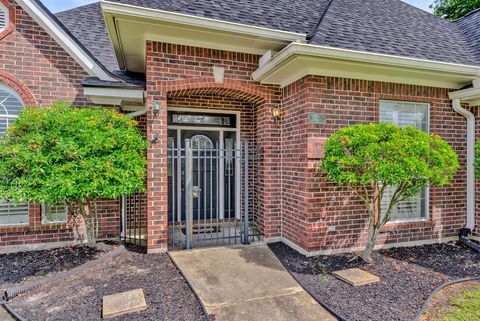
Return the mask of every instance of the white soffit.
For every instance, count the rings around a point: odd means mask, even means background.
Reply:
[[[452,99],[460,99],[462,102],[467,103],[471,106],[480,106],[480,87],[472,87],[474,88],[469,88],[452,92],[449,93],[449,97]]]
[[[146,40],[207,48],[263,55],[267,51],[277,52],[292,42],[305,42],[306,35],[295,33],[275,30],[187,15],[109,2],[101,0],[101,4],[109,34],[113,44],[120,67],[133,72],[145,72]]]
[[[127,109],[130,110],[136,110],[144,107],[144,89],[129,89],[115,88],[93,87],[84,87],[84,92],[86,97],[90,99],[93,103],[101,105],[115,105],[122,106],[126,105],[131,106],[135,106],[135,109]]]
[[[339,77],[408,84],[457,89],[470,84],[480,75],[480,67],[439,62],[410,58],[370,53],[327,47],[292,43],[253,73],[253,78],[263,83],[277,84],[283,87],[307,75],[314,75]]]

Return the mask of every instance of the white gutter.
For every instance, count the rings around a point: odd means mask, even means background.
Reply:
[[[124,101],[138,102],[143,104],[145,92],[144,89],[109,88],[103,87],[83,87],[85,96],[93,102],[97,104],[105,104],[120,105]]]
[[[104,13],[133,16],[138,18],[156,20],[171,23],[193,26],[204,28],[213,29],[216,31],[223,31],[267,38],[292,42],[300,41],[305,43],[307,35],[305,34],[260,27],[245,24],[237,23],[185,14],[166,11],[157,9],[147,8],[126,4],[100,0],[101,6]]]
[[[466,188],[467,192],[467,222],[465,228],[471,231],[475,228],[475,118],[474,114],[469,111],[465,109],[461,106],[461,99],[455,98],[452,102],[452,106],[454,111],[466,118],[467,122],[467,163],[466,165],[467,184]]]
[[[470,75],[473,79],[480,77],[480,67],[421,59],[374,53],[357,51],[330,47],[296,43],[292,43],[281,51],[267,63],[255,71],[252,75],[254,80],[261,80],[266,77],[285,62],[289,61],[297,56],[308,56],[346,60],[358,62],[378,64],[409,68],[422,69],[432,71]]]
[[[119,82],[119,79],[112,76],[106,71],[75,41],[72,38],[47,12],[34,0],[17,0],[17,3],[61,46],[90,76],[98,77],[100,80]]]
[[[126,114],[127,116],[131,116],[133,118],[141,116],[146,114],[147,113],[147,109],[144,109],[130,113]]]

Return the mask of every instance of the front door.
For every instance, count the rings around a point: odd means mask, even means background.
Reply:
[[[193,126],[189,124],[173,125],[169,126],[168,133],[169,162],[168,171],[168,185],[169,225],[181,227],[169,233],[177,233],[181,237],[186,231],[186,195],[185,191],[186,163],[186,142],[189,141],[192,154],[192,163],[191,180],[195,190],[192,207],[193,211],[193,238],[204,239],[224,238],[226,233],[232,234],[225,224],[232,224],[240,218],[239,171],[241,154],[237,148],[237,138],[238,132],[235,126],[228,125],[237,123],[230,116],[217,115],[224,120],[218,121],[212,115],[206,116],[189,114],[183,118],[193,122],[199,117],[225,125],[216,127],[203,125]],[[169,115],[170,120],[174,119],[173,115]]]

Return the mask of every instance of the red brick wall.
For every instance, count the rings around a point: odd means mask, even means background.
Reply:
[[[69,101],[78,106],[82,106],[90,104],[83,94],[81,83],[87,75],[83,69],[18,5],[13,0],[1,0],[12,6],[15,19],[13,29],[7,34],[0,35],[0,82],[16,90],[27,106],[47,106],[57,101]],[[40,205],[32,205],[29,227],[0,227],[0,246],[15,245],[22,245],[34,243],[55,242],[71,240],[73,235],[70,229],[63,225],[41,225]],[[119,206],[118,201],[99,201],[100,229],[100,237],[111,237],[119,235]]]
[[[280,102],[279,89],[271,86],[262,86],[251,79],[251,74],[258,66],[259,56],[255,55],[151,42],[147,42],[146,72],[147,80],[147,106],[150,111],[155,101],[161,105],[161,113],[155,118],[149,111],[147,123],[147,138],[151,142],[156,134],[161,138],[157,144],[151,144],[148,150],[148,183],[149,251],[164,251],[167,245],[167,164],[166,160],[167,132],[167,107],[169,103],[168,97],[178,97],[207,96],[225,97],[246,102],[257,106],[256,121],[257,143],[263,147],[264,159],[257,174],[261,177],[261,194],[259,206],[263,219],[262,224],[264,233],[268,236],[280,236],[281,227],[280,214],[281,199],[279,194],[280,180],[278,159],[279,155],[280,129],[271,119],[271,107]],[[225,79],[223,83],[214,83],[213,66],[225,68]]]
[[[432,188],[430,194],[430,220],[423,222],[390,224],[386,226],[379,243],[391,243],[421,241],[456,236],[466,220],[465,163],[465,155],[466,124],[464,118],[453,111],[445,89],[326,77],[317,77],[309,76],[298,81],[284,88],[282,154],[284,190],[283,199],[284,237],[309,251],[358,247],[364,245],[367,217],[363,205],[356,197],[332,183],[326,183],[321,175],[317,173],[319,159],[307,159],[307,137],[326,138],[340,128],[361,122],[365,123],[379,121],[379,99],[426,102],[431,104],[431,132],[438,134],[453,146],[459,157],[462,168],[457,173],[451,185],[440,188]],[[308,112],[316,112],[326,114],[327,124],[316,125],[308,123]],[[336,232],[328,232],[328,226],[336,226]]]
[[[224,110],[240,112],[240,130],[241,140],[248,140],[255,144],[256,134],[256,105],[237,99],[226,97],[212,95],[196,96],[190,96],[174,97],[168,98],[168,107],[199,109]]]

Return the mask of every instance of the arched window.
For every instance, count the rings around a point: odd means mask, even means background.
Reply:
[[[214,147],[213,143],[210,138],[204,135],[200,134],[199,134],[192,137],[191,140],[192,145],[191,145],[193,149],[211,149]]]
[[[0,135],[4,134],[5,131],[9,125],[15,122],[24,106],[23,102],[17,93],[12,89],[0,83]]]
[[[24,106],[23,102],[17,93],[12,89],[0,83],[0,136],[3,135],[9,125],[15,122]],[[28,204],[22,203],[15,206],[11,203],[0,200],[0,226],[19,225],[25,225],[29,223],[29,209]]]
[[[9,10],[5,5],[0,2],[0,32],[1,32],[5,31],[8,27],[10,22],[10,15]]]

